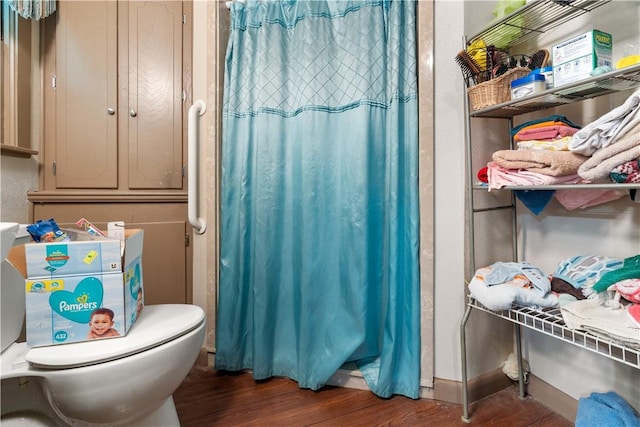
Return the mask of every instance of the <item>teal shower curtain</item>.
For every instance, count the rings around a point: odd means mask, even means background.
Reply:
[[[248,0],[231,4],[231,32],[226,56],[222,140],[221,248],[215,369],[233,371],[251,369],[256,380],[281,375],[296,380],[301,388],[320,389],[345,362],[356,362],[372,392],[383,397],[399,394],[414,398],[419,396],[420,344],[418,166],[418,126],[415,27],[415,1]]]

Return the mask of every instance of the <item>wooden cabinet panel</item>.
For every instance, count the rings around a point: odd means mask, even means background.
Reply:
[[[107,190],[185,190],[187,178],[183,175],[186,130],[184,124],[183,69],[189,68],[190,28],[182,16],[191,9],[179,1],[60,1],[54,20],[44,22],[43,56],[44,60],[44,186],[46,190],[86,189]]]
[[[106,222],[124,220],[127,228],[142,228],[144,232],[143,255],[143,275],[146,304],[175,303],[191,303],[192,298],[190,282],[191,272],[191,247],[185,244],[189,239],[190,227],[185,219],[187,215],[187,208],[185,204],[175,203],[150,204],[138,203],[111,203],[107,204],[85,203],[33,203],[33,220],[54,218],[61,228],[78,228],[74,223],[83,217],[102,229],[106,229]]]
[[[143,255],[143,270],[144,286],[146,293],[144,301],[148,304],[173,303],[186,303],[188,299],[185,274],[186,268],[185,243],[185,235],[187,225],[185,221],[171,221],[160,223],[152,223],[132,224],[133,228],[138,227],[143,228],[145,233]]]
[[[182,2],[129,2],[128,6],[129,18],[129,118],[129,189],[182,189],[182,43]]]
[[[54,87],[55,105],[55,183],[57,188],[118,188],[118,151],[117,142],[118,124],[115,112],[117,102],[117,4],[113,2],[73,2],[59,2],[56,14],[56,69],[51,83]],[[114,113],[109,113],[109,108],[113,109]]]

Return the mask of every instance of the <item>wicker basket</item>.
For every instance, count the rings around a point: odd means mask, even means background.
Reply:
[[[511,97],[511,90],[510,85],[512,81],[525,76],[532,71],[526,67],[517,67],[508,71],[504,74],[496,78],[471,87],[467,89],[470,103],[472,110],[479,110],[494,105],[509,101]]]

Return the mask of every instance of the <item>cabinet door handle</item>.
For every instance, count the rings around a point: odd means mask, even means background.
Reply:
[[[137,113],[135,109],[130,109],[129,114],[132,117],[136,117],[137,115]]]
[[[114,115],[115,113],[115,109],[110,107],[108,108],[107,109],[107,113],[110,115]]]

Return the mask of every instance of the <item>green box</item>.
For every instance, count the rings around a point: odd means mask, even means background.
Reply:
[[[591,72],[596,68],[605,66],[612,67],[612,35],[595,29],[553,46],[552,51],[554,86],[558,87],[591,77]]]

